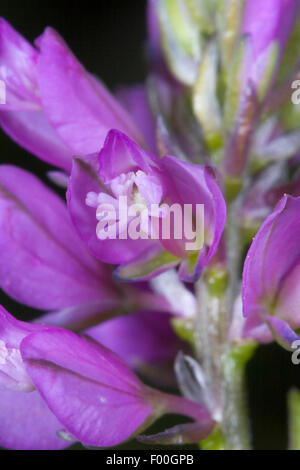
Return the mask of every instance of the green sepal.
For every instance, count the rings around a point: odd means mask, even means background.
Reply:
[[[248,220],[244,219],[241,225],[240,231],[241,237],[242,246],[245,246],[251,243],[252,243],[253,239],[256,235],[261,225],[261,221],[252,220]]]
[[[207,285],[208,291],[210,295],[215,297],[219,297],[219,298],[223,296],[226,290],[228,283],[228,273],[224,266],[220,265],[217,265],[207,269],[205,275],[205,281]]]
[[[241,178],[227,177],[225,181],[225,188],[226,198],[228,202],[230,202],[234,200],[238,195],[243,187],[243,181]]]
[[[184,84],[190,86],[194,83],[197,73],[197,69],[201,59],[202,48],[201,41],[201,35],[199,27],[189,13],[186,5],[178,0],[158,0],[156,5],[158,18],[160,27],[162,48],[168,65],[171,71],[176,78]]]
[[[224,365],[228,373],[234,373],[235,369],[243,370],[245,366],[252,357],[258,345],[255,341],[249,340],[233,346],[227,353],[224,359]]]
[[[240,105],[241,97],[241,79],[242,69],[244,65],[247,52],[249,39],[248,36],[243,36],[239,41],[233,58],[231,64],[227,78],[226,83],[226,87],[224,109],[224,119],[225,127],[227,131],[232,131]]]
[[[138,259],[126,264],[119,266],[114,272],[114,276],[117,280],[122,281],[137,281],[141,280],[148,279],[151,274],[155,275],[155,272],[158,272],[165,267],[168,269],[174,268],[181,260],[170,253],[166,251],[161,251],[153,255],[146,256],[142,256]]]
[[[235,48],[240,32],[245,0],[218,0],[217,11],[217,24],[218,26],[220,47],[223,67],[225,71],[232,59]]]
[[[219,425],[216,425],[216,426],[213,431],[205,440],[201,441],[199,445],[202,450],[226,450],[226,441]]]
[[[206,144],[210,151],[215,151],[222,147],[223,143],[222,120],[222,113],[217,95],[218,81],[218,56],[217,47],[215,41],[211,41],[205,49],[202,61],[200,65],[193,92],[193,107],[194,113],[198,120],[203,130],[203,133]]]
[[[195,343],[195,322],[193,318],[172,317],[171,321],[171,325],[177,336],[184,341],[190,343],[193,347]]]
[[[287,131],[291,131],[298,130],[300,126],[300,106],[298,105],[293,104],[292,102],[288,101],[280,108],[279,119],[280,126]]]
[[[194,56],[199,53],[197,46],[194,42],[195,38],[198,35],[199,31],[192,19],[188,16],[188,11],[185,7],[180,0],[158,0],[164,3],[167,15],[168,15],[170,27],[174,35],[178,42],[183,48],[189,56]]]
[[[216,0],[186,0],[186,3],[193,18],[198,23],[200,27],[202,32],[206,34],[212,34],[215,30],[215,6]]]

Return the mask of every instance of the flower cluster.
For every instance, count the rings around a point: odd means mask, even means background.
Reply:
[[[0,105],[0,126],[13,140],[37,157],[54,166],[48,177],[66,190],[66,202],[28,171],[6,164],[0,165],[0,288],[18,303],[40,310],[42,315],[31,323],[21,322],[0,307],[0,446],[14,449],[61,449],[79,441],[85,446],[102,447],[114,446],[135,436],[145,443],[201,443],[203,448],[245,448],[249,446],[236,400],[244,391],[230,389],[241,364],[249,359],[256,344],[275,340],[290,351],[300,326],[300,180],[299,175],[300,113],[290,99],[292,82],[299,74],[300,51],[292,47],[300,36],[298,0],[209,0],[149,0],[147,9],[149,76],[144,84],[120,88],[114,95],[93,75],[82,66],[57,32],[48,27],[32,46],[4,19],[0,19],[0,82],[5,84],[5,102]],[[184,414],[193,421],[154,435],[142,435],[152,423],[166,413]],[[125,217],[118,202],[125,196],[128,206],[137,205],[142,217]],[[155,237],[149,236],[154,224],[168,223],[168,237],[157,228]],[[203,207],[200,246],[196,243],[200,234],[197,209]],[[167,387],[177,388],[183,396],[162,391]],[[133,223],[138,237],[128,234]],[[165,210],[174,207],[173,219]],[[186,249],[192,239],[196,248]],[[106,236],[113,229],[115,237]],[[242,277],[239,268],[244,260]]]

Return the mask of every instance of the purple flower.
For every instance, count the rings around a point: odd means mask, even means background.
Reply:
[[[43,317],[47,322],[79,331],[95,325],[104,318],[131,311],[139,311],[143,309],[160,312],[166,312],[162,324],[166,326],[168,317],[167,313],[180,313],[163,297],[153,292],[147,284],[120,288],[112,278],[112,269],[92,257],[74,230],[65,203],[52,191],[27,171],[8,165],[0,165],[0,286],[10,296],[19,302],[41,310],[50,311],[48,315]]]
[[[69,320],[65,315],[45,315],[39,319],[38,323],[29,324],[17,320],[0,307],[0,438],[0,445],[10,448],[23,449],[55,449],[67,446],[71,443],[63,441],[56,436],[57,431],[63,430],[64,426],[58,422],[36,390],[26,370],[20,351],[20,346],[23,339],[34,332],[57,329],[52,327],[58,324],[63,327],[68,326]],[[174,358],[181,345],[169,325],[169,317],[166,313],[150,312],[140,312],[133,315],[113,319],[85,331],[84,334],[114,351],[131,367],[140,371],[143,376],[158,384],[171,384],[172,377],[168,365]],[[165,376],[163,382],[160,376],[163,369]],[[45,426],[49,420],[49,427]]]
[[[211,430],[214,424],[209,412],[202,406],[177,397],[170,396],[144,386],[130,370],[124,362],[113,353],[93,340],[80,337],[70,332],[54,327],[43,325],[28,325],[13,319],[3,308],[1,312],[0,349],[0,384],[10,392],[0,392],[1,399],[0,414],[1,418],[0,430],[5,423],[6,429],[0,433],[2,445],[14,448],[59,448],[69,444],[59,441],[57,435],[69,435],[71,440],[78,440],[86,445],[98,446],[110,446],[118,444],[146,428],[163,413],[176,412],[188,415],[199,422],[199,431],[204,438]],[[24,414],[18,409],[28,405],[32,403],[37,411],[37,417],[28,413]],[[13,421],[8,427],[7,417],[13,418],[13,412],[17,414],[19,429]],[[14,390],[18,390],[17,409],[14,403],[15,394]],[[45,429],[45,420],[49,418],[49,428]],[[39,429],[40,434],[38,437],[35,426]],[[28,434],[22,435],[26,429]],[[33,396],[28,400],[27,395]]]
[[[1,400],[0,413],[0,446],[8,449],[25,450],[59,450],[71,445],[71,443],[63,440],[56,433],[64,428],[41,398],[37,391],[25,393],[6,391],[0,393]]]
[[[300,266],[299,262],[300,256],[300,225],[299,221],[300,199],[285,195],[278,204],[273,212],[265,221],[254,240],[246,258],[243,275],[243,308],[244,314],[247,318],[244,327],[244,336],[253,337],[263,342],[271,339],[270,330],[281,343],[288,347],[296,337],[292,330],[300,327],[299,305],[299,294]],[[269,325],[269,331],[264,325]]]
[[[98,448],[114,446],[134,437],[147,444],[200,443],[203,448],[250,448],[243,402],[243,370],[257,343],[275,340],[289,351],[293,350],[300,326],[299,302],[300,264],[300,204],[298,175],[289,181],[290,170],[296,170],[297,158],[290,159],[298,150],[299,137],[294,129],[296,116],[287,120],[285,106],[275,115],[269,115],[286,94],[278,73],[288,68],[289,56],[282,58],[299,9],[297,0],[246,0],[241,7],[235,1],[213,7],[195,2],[177,2],[174,11],[166,1],[148,0],[149,55],[151,71],[146,83],[118,89],[114,96],[78,62],[61,37],[50,27],[31,45],[0,18],[0,85],[5,85],[7,102],[0,105],[0,125],[15,141],[40,158],[59,168],[47,173],[50,180],[66,190],[67,203],[29,172],[9,165],[0,165],[0,288],[17,302],[43,311],[43,315],[28,324],[14,318],[0,306],[0,446],[16,449],[62,449],[76,442]],[[206,92],[220,102],[220,131],[213,143],[198,108],[207,108]],[[182,414],[193,421],[152,435],[142,435],[158,418],[169,413]],[[210,80],[204,80],[200,63],[203,57],[214,64]],[[240,267],[244,246],[256,234],[245,260],[240,294]],[[178,385],[183,398],[161,390]],[[212,33],[216,28],[225,41],[225,50]],[[226,197],[230,214],[225,233]],[[283,190],[286,194],[273,209]]]
[[[0,285],[6,293],[21,303],[43,310],[58,310],[78,306],[102,311],[116,308],[120,303],[120,297],[110,278],[111,276],[109,268],[98,262],[90,255],[81,242],[74,230],[65,205],[62,200],[35,177],[26,171],[9,165],[0,165]]]
[[[145,377],[158,384],[163,369],[166,381],[173,378],[169,371],[169,363],[174,359],[180,345],[169,324],[171,305],[165,300],[151,291],[147,285],[120,289],[111,278],[111,269],[90,256],[75,232],[63,201],[35,177],[24,170],[3,164],[0,168],[0,261],[0,286],[12,297],[21,302],[39,309],[51,311],[33,324],[25,324],[14,319],[5,311],[1,309],[0,324],[0,384],[1,394],[0,417],[0,445],[11,448],[26,449],[58,449],[70,444],[55,436],[64,427],[50,411],[34,387],[31,379],[26,372],[20,353],[20,345],[24,337],[33,332],[46,330],[45,322],[51,325],[65,327],[77,331],[85,330],[85,334],[113,349],[132,367],[139,370]],[[137,311],[142,306],[158,311],[137,312],[133,315],[113,319],[106,323],[98,324],[102,319],[121,312],[125,301],[125,310]]]
[[[248,0],[245,5],[241,33],[243,37],[236,56],[232,72],[238,74],[238,81],[234,83],[233,78],[229,79],[228,87],[232,87],[232,93],[227,104],[228,117],[230,124],[230,137],[227,142],[227,146],[224,159],[224,169],[229,178],[239,179],[243,177],[248,159],[255,128],[259,120],[263,107],[261,106],[268,97],[269,92],[276,81],[276,77],[287,41],[292,30],[299,7],[297,0]]]
[[[83,155],[100,150],[107,132],[112,128],[120,128],[142,144],[143,140],[137,127],[132,121],[130,116],[98,80],[83,68],[58,34],[48,27],[36,42],[36,48],[32,46],[15,31],[5,20],[0,19],[0,77],[6,84],[7,103],[0,108],[0,125],[15,141],[40,158],[67,171],[71,168],[73,154]]]
[[[100,154],[81,159],[75,159],[68,189],[68,205],[73,222],[82,239],[97,258],[107,263],[123,265],[117,272],[119,277],[141,278],[145,279],[167,268],[181,263],[181,276],[186,279],[195,277],[214,255],[224,228],[226,213],[225,203],[221,192],[211,172],[206,168],[178,160],[174,157],[168,156],[161,159],[141,148],[121,132],[113,130],[109,132]],[[181,239],[174,236],[174,227],[170,227],[170,237],[163,237],[159,231],[157,238],[149,236],[153,216],[158,224],[164,216],[163,207],[164,202],[170,207],[175,203],[183,213],[184,204],[189,204],[193,215],[196,216],[196,204],[204,204],[205,237],[203,246],[197,254],[194,264],[190,262],[190,253],[186,249],[186,240],[183,229]],[[145,210],[146,218],[141,217],[141,236],[133,240],[129,233],[130,221],[137,223],[135,218],[123,221],[119,203],[121,195],[126,197],[128,205],[138,203],[141,213]],[[116,231],[116,239],[106,238],[105,233],[106,222],[102,220],[102,204],[115,208],[116,218],[108,222],[109,227]],[[151,258],[156,260],[148,272],[143,275],[134,275],[138,266],[149,265]],[[166,252],[172,255],[163,258],[163,262],[159,263],[159,257]],[[152,207],[156,205],[161,212],[153,214]],[[192,216],[183,222],[192,226]]]
[[[105,348],[87,339],[81,338],[70,332],[56,329],[31,334],[22,341],[21,348],[22,356],[31,379],[47,404],[69,433],[84,444],[99,447],[116,445],[147,428],[152,422],[164,413],[175,412],[186,414],[198,421],[202,429],[202,435],[207,435],[211,430],[214,423],[208,411],[203,407],[182,398],[169,396],[144,386],[120,359],[114,354]]]
[[[102,318],[119,313],[144,309],[161,312],[178,313],[171,304],[160,295],[153,293],[148,285],[126,288],[124,285],[121,289],[112,278],[112,269],[92,257],[76,233],[70,219],[65,203],[52,191],[27,171],[8,165],[0,165],[0,286],[10,296],[19,302],[40,310],[51,311],[51,323],[62,326],[78,331],[97,324]]]
[[[99,446],[110,446],[118,444],[131,436],[148,420],[155,416],[154,406],[147,398],[143,386],[135,376],[117,357],[107,350],[86,339],[80,338],[69,332],[60,330],[53,330],[43,335],[33,335],[24,340],[21,347],[23,357],[32,380],[48,405],[69,432],[86,445]]]
[[[180,341],[173,331],[170,323],[172,316],[167,312],[145,310],[119,316],[97,324],[101,318],[101,314],[95,317],[87,310],[78,307],[74,313],[74,309],[46,314],[37,320],[34,324],[48,324],[69,329],[78,332],[82,332],[95,340],[116,353],[133,369],[137,371],[150,382],[159,385],[174,385],[174,377],[172,363],[180,349],[185,349],[186,345]],[[152,308],[155,308],[153,293],[152,295]]]
[[[245,7],[242,31],[243,34],[249,35],[249,49],[247,59],[245,64],[244,79],[245,82],[250,81],[256,87],[268,85],[266,89],[269,89],[269,83],[274,76],[292,28],[298,6],[297,0],[248,0]],[[271,77],[268,76],[271,70]]]

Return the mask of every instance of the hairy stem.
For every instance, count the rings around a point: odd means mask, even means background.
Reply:
[[[245,367],[254,349],[253,343],[245,343],[235,346],[229,342],[228,333],[231,322],[234,305],[240,286],[240,271],[241,247],[238,220],[239,209],[243,196],[241,195],[230,205],[228,217],[226,236],[226,262],[228,277],[228,281],[221,290],[210,288],[209,269],[204,273],[196,286],[198,301],[198,314],[195,338],[197,358],[201,364],[205,379],[207,404],[214,418],[219,424],[219,428],[223,436],[226,448],[234,450],[250,448],[250,437],[246,395],[244,379]],[[211,271],[217,272],[218,267],[214,267]]]
[[[198,282],[196,287],[199,306],[195,336],[197,358],[201,364],[206,382],[207,396],[209,401],[208,405],[216,421],[220,421],[222,413],[222,359],[224,352],[224,326],[226,328],[227,322],[223,299],[216,296],[211,296],[205,279],[201,278]]]
[[[231,348],[224,358],[223,365],[224,378],[223,389],[224,396],[222,424],[222,428],[228,448],[234,450],[246,450],[251,448],[250,427],[248,412],[245,379],[245,366],[255,350],[256,344],[251,342],[242,345]]]

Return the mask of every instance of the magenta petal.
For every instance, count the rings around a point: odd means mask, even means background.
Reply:
[[[116,309],[120,308],[120,302],[116,294],[115,298],[106,298],[104,297],[95,302],[89,302],[64,308],[59,310],[46,313],[33,322],[36,324],[47,324],[64,328],[69,329],[72,331],[79,332],[98,324],[98,323],[103,321],[106,317],[111,315],[116,314]]]
[[[86,197],[89,192],[99,193],[105,189],[101,180],[98,175],[99,167],[98,156],[91,156],[84,159],[75,158],[74,161],[67,194],[68,207],[73,222],[78,233],[89,249],[97,258],[106,263],[117,264],[127,262],[144,252],[147,247],[153,245],[152,240],[119,240],[99,240],[96,235],[96,230],[97,222],[94,208],[87,206],[86,201]]]
[[[117,90],[117,97],[119,100],[138,124],[143,133],[144,138],[148,149],[152,152],[157,152],[156,138],[155,133],[155,124],[154,117],[151,111],[147,94],[146,86],[142,85],[136,85],[129,87],[123,87]]]
[[[17,109],[23,106],[32,106],[40,104],[37,94],[37,89],[35,69],[38,53],[18,32],[14,30],[10,24],[2,18],[0,18],[0,78],[6,83],[6,101],[5,110],[7,105],[8,109]]]
[[[20,302],[38,308],[48,310],[67,307],[77,304],[98,300],[114,295],[105,279],[107,275],[105,269],[90,256],[74,232],[67,210],[61,199],[40,182],[37,178],[23,170],[9,166],[0,166],[0,285],[8,294]]]
[[[260,315],[253,314],[248,316],[247,318],[243,318],[243,323],[242,338],[247,339],[254,340],[262,344],[267,344],[273,341],[274,338],[270,329],[267,324],[263,320]]]
[[[15,318],[11,315],[0,305],[0,339],[5,340],[6,345],[13,348],[19,348],[20,344],[24,338],[24,337],[33,332],[40,330],[41,327],[33,324],[20,321]]]
[[[58,437],[56,433],[64,429],[52,412],[49,409],[37,391],[29,393],[13,392],[4,392],[0,391],[0,446],[11,449],[22,450],[60,450],[72,444],[63,440]]]
[[[247,255],[244,267],[242,292],[243,296],[243,307],[244,315],[249,317],[249,328],[253,323],[257,329],[260,323],[263,323],[266,314],[274,315],[275,321],[287,321],[292,328],[299,328],[300,324],[298,287],[300,278],[300,246],[299,242],[300,234],[299,214],[300,210],[300,198],[294,198],[290,196],[284,196],[277,206],[272,214],[268,217],[256,236]]]
[[[273,303],[275,298],[279,293],[282,281],[289,272],[299,263],[300,253],[300,227],[299,220],[300,198],[294,198],[290,196],[285,196],[278,204],[272,214],[268,217],[256,236],[251,246],[246,258],[243,275],[243,294],[244,314],[248,315],[253,312],[264,312],[267,302]]]
[[[297,254],[297,250],[295,250],[295,264],[290,271],[288,271],[286,275],[283,279],[280,286],[280,290],[277,297],[276,308],[276,313],[279,317],[283,318],[291,324],[294,328],[299,328],[300,324],[300,311],[299,307],[300,303],[300,294],[299,290],[300,280],[300,259],[298,258],[296,259]]]
[[[204,204],[204,224],[206,237],[203,249],[199,253],[194,274],[190,275],[183,275],[184,280],[193,279],[198,276],[203,268],[215,254],[225,226],[226,218],[226,206],[224,198],[220,189],[214,177],[209,168],[202,167],[202,166],[184,162],[174,157],[167,156],[162,159],[162,163],[172,182],[172,185],[179,197],[182,207],[186,204],[193,204],[193,210],[197,204]]]
[[[283,49],[290,32],[295,16],[295,12],[297,8],[297,0],[247,0],[244,14],[243,33],[251,35],[252,47],[252,52],[253,58],[257,58],[270,44],[274,40],[278,40],[281,49]]]
[[[103,447],[116,445],[130,437],[153,413],[153,408],[144,396],[144,389],[141,383],[117,356],[105,348],[85,339],[81,338],[70,332],[59,330],[54,330],[39,334],[32,334],[22,341],[22,354],[31,378],[47,404],[67,430],[80,441],[87,445]]]
[[[99,151],[103,144],[106,135],[109,129],[114,128],[122,129],[141,143],[142,139],[136,127],[132,122],[130,117],[104,87],[101,83],[88,74],[69,49],[57,32],[48,27],[37,42],[40,52],[37,65],[38,83],[44,110],[50,122],[65,144],[76,154],[83,155]]]
[[[72,154],[57,137],[57,136],[47,120],[43,112],[38,110],[34,111],[19,110],[19,111],[0,111],[0,125],[7,134],[21,146],[41,159],[53,165],[70,172],[72,161]]]
[[[47,176],[49,180],[50,181],[54,184],[61,188],[66,189],[68,185],[69,180],[69,176],[67,173],[57,170],[51,170],[47,172]]]
[[[180,348],[181,344],[171,327],[170,322],[171,316],[165,313],[145,311],[130,315],[118,317],[86,331],[87,334],[104,346],[112,350],[128,363],[132,367],[137,368],[147,363],[153,364],[174,359],[177,353]]]
[[[87,195],[106,197],[114,209],[124,192],[128,191],[129,199],[126,200],[129,207],[136,200],[141,200],[144,207],[151,210],[165,201],[170,205],[179,204],[179,210],[183,213],[185,204],[189,204],[193,211],[196,212],[196,204],[204,205],[205,231],[206,236],[204,246],[200,251],[193,278],[197,276],[216,252],[225,224],[226,208],[223,196],[209,169],[181,161],[174,157],[165,157],[161,159],[144,150],[120,131],[111,130],[108,134],[99,156],[99,163],[94,155],[83,159],[75,159],[68,189],[68,205],[72,219],[78,232],[94,255],[104,262],[121,265],[128,263],[129,271],[138,264],[143,266],[143,262],[148,260],[149,251],[165,248],[171,255],[165,264],[187,258],[189,254],[185,248],[183,239],[177,239],[173,236],[174,228],[171,220],[170,236],[166,237],[159,233],[154,234],[158,239],[153,239],[148,231],[150,217],[155,217],[155,213],[148,215],[148,225],[144,225],[145,238],[131,239],[127,224],[127,239],[120,239],[117,232],[113,238],[99,239],[96,234],[97,221],[96,216],[97,202],[86,203]],[[144,270],[145,275],[130,276],[139,279],[146,279],[156,271],[164,268],[157,264],[160,260],[153,263],[149,262]],[[122,278],[131,277],[123,274],[127,270],[127,265],[117,270],[116,274]],[[192,216],[189,221],[192,226]]]
[[[99,155],[99,159],[100,165],[99,170],[99,174],[105,182],[119,176],[123,173],[127,173],[131,171],[135,171],[139,169],[148,173],[152,173],[152,167],[159,168],[159,158],[143,149],[123,133],[116,130],[111,130],[107,135],[102,149]]]
[[[0,19],[0,78],[6,83],[6,104],[0,106],[0,124],[6,133],[20,145],[47,162],[70,171],[72,155],[70,151],[58,138],[44,114],[40,101],[36,73],[36,65],[38,52],[3,19]]]
[[[293,351],[293,343],[300,340],[300,338],[293,330],[288,324],[288,323],[281,319],[266,314],[265,319],[269,327],[278,343],[288,351]]]
[[[267,70],[269,57],[267,55],[269,48],[272,44],[279,47],[279,59],[283,51],[294,23],[298,6],[297,0],[247,0],[244,12],[244,20],[242,30],[243,34],[249,35],[250,41],[250,52],[245,73],[247,78],[255,84],[259,83],[263,76]]]
[[[34,387],[25,369],[23,361],[20,352],[20,344],[24,337],[33,331],[37,331],[43,327],[27,324],[17,320],[8,313],[4,308],[0,306],[0,391],[16,391],[21,393],[24,392],[32,392]]]

